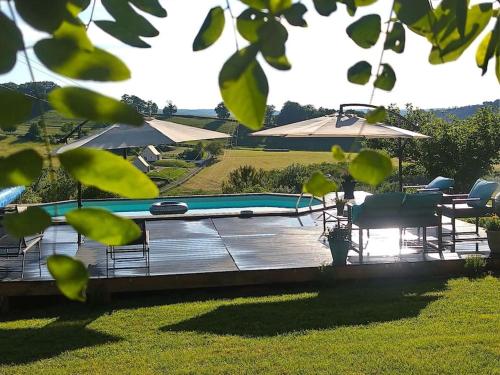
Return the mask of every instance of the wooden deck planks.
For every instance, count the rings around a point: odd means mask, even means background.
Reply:
[[[278,216],[268,217],[238,218],[239,217],[189,220],[171,220],[148,222],[147,226],[151,237],[149,275],[178,275],[200,273],[277,269],[291,269],[324,266],[331,263],[331,254],[322,232],[322,224],[318,217],[318,213],[295,217]],[[397,229],[371,230],[366,246],[364,264],[383,263],[435,261],[460,259],[470,254],[490,254],[486,241],[475,243],[458,243],[454,254],[448,251],[424,253],[418,243],[417,231],[413,229],[405,231],[405,247],[399,248],[399,233]],[[38,267],[38,253],[30,253],[26,260],[25,279],[30,280],[51,279],[46,266],[46,258],[56,249],[58,253],[74,256],[82,261],[87,266],[92,277],[106,277],[105,246],[87,239],[79,249],[76,243],[78,235],[68,226],[60,225],[46,229],[42,245],[42,274],[40,278]],[[108,276],[141,276],[148,275],[147,269],[142,268],[112,272]],[[14,280],[20,277],[19,272],[0,271],[0,280]],[[359,259],[357,253],[350,251],[348,260],[352,264],[359,264]],[[461,230],[473,228],[473,225],[462,222],[457,222]],[[122,264],[140,266],[142,261],[129,261]],[[429,230],[427,237],[431,240],[435,239],[435,231]],[[6,266],[8,261],[0,259],[0,266]],[[353,232],[353,240],[357,242],[357,233]],[[445,225],[445,232],[451,230]]]

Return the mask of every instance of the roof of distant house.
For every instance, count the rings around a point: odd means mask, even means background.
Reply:
[[[149,167],[149,163],[141,156],[140,155],[135,158],[137,159],[134,159],[134,162],[138,162],[143,165]]]
[[[152,145],[148,145],[147,148],[148,149],[155,155],[161,155],[161,153]]]

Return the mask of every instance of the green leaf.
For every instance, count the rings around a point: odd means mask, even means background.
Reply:
[[[358,7],[367,6],[372,4],[376,2],[378,0],[354,0],[354,4]]]
[[[160,34],[158,30],[144,17],[138,13],[130,6],[129,1],[121,0],[101,0],[104,7],[115,20],[120,25],[128,27],[130,31],[139,36],[148,37],[154,37]]]
[[[292,5],[292,0],[267,0],[268,2],[268,8],[272,14],[279,14],[290,8]]]
[[[241,13],[238,17],[236,23],[237,29],[241,36],[252,43],[256,43],[259,39],[258,30],[263,26],[265,22],[266,14],[251,8],[248,8]]]
[[[48,1],[30,0],[15,0],[16,10],[23,19],[23,20],[36,29],[50,33],[57,29],[61,25],[64,20],[70,20],[74,18],[67,8],[67,0],[52,0]]]
[[[367,122],[371,124],[373,124],[379,122],[383,122],[386,118],[387,113],[385,108],[382,106],[380,106],[367,113],[366,118]]]
[[[469,0],[452,0],[452,5],[451,5],[456,16],[457,23],[457,27],[460,35],[463,39],[465,36],[465,32],[467,19],[468,7]]]
[[[307,182],[303,186],[303,191],[311,194],[317,197],[322,197],[330,192],[337,191],[338,188],[336,183],[326,178],[323,173],[319,172],[314,172]]]
[[[377,88],[388,91],[391,91],[395,84],[396,80],[396,76],[394,71],[390,65],[388,64],[382,64],[382,72],[379,74],[374,82],[374,86]]]
[[[94,21],[95,24],[105,32],[124,43],[131,46],[139,48],[150,48],[150,45],[144,41],[134,32],[129,29],[126,25],[112,21],[104,20]]]
[[[319,14],[323,16],[328,16],[337,10],[337,1],[335,0],[313,0],[313,3],[315,8],[318,13]]]
[[[267,8],[268,6],[268,0],[241,0],[241,2],[249,6],[254,9],[258,10],[262,10]]]
[[[307,27],[307,23],[304,18],[304,14],[307,12],[307,8],[301,3],[294,3],[292,6],[283,12],[283,15],[289,24],[295,26],[303,27]]]
[[[49,102],[57,111],[65,116],[72,118],[85,118],[90,120],[108,122],[116,122],[138,126],[144,123],[143,117],[133,108],[124,103],[89,90],[77,87],[65,87],[52,90],[48,96]]]
[[[66,170],[77,180],[86,185],[94,186],[104,191],[118,194],[124,197],[133,198],[152,198],[157,197],[159,193],[157,187],[145,174],[141,172],[128,161],[108,151],[88,148],[77,148],[65,152],[59,155],[59,160]]]
[[[360,61],[348,69],[348,80],[353,83],[363,85],[367,83],[370,80],[372,67],[368,62],[364,61]]]
[[[346,157],[345,153],[339,145],[334,145],[331,150],[332,151],[333,159],[337,161],[341,162],[345,161]]]
[[[270,20],[262,25],[258,30],[258,34],[260,43],[260,50],[264,56],[279,57],[285,55],[285,44],[288,38],[288,33],[285,27],[281,23],[274,20]]]
[[[403,24],[399,22],[393,23],[390,31],[387,35],[384,44],[384,50],[392,50],[397,53],[401,53],[404,51],[405,43],[405,30]]]
[[[60,28],[54,33],[54,37],[49,39],[42,39],[35,44],[34,49],[37,56],[44,65],[51,70],[57,73],[70,78],[85,80],[108,81],[120,81],[130,78],[130,72],[126,65],[119,59],[113,55],[92,45],[86,34],[84,25],[74,25],[64,21]]]
[[[351,17],[355,15],[357,8],[355,4],[355,0],[338,0],[338,2],[345,4],[348,13]]]
[[[82,262],[65,255],[60,255],[59,254],[50,256],[47,260],[47,267],[50,273],[55,280],[58,287],[62,294],[69,299],[82,302],[86,300],[86,296],[85,294],[88,281],[88,274],[87,270]]]
[[[283,56],[276,57],[272,56],[264,56],[265,59],[267,63],[276,69],[281,70],[287,70],[291,69],[291,65],[286,56],[287,55],[283,55]]]
[[[225,22],[224,11],[220,5],[211,9],[208,13],[193,43],[193,51],[197,51],[205,49],[215,43],[218,39],[222,33],[224,28]]]
[[[158,0],[129,0],[131,3],[139,9],[152,15],[158,17],[163,18],[167,16],[167,12],[161,5]]]
[[[376,44],[380,34],[381,30],[381,19],[379,15],[375,14],[371,14],[362,17],[347,27],[346,31],[350,38],[359,46],[363,48],[370,48]]]
[[[0,53],[0,74],[9,72],[15,65],[17,57],[17,51],[24,49],[24,44],[22,34],[14,22],[3,13],[0,11],[0,44],[1,48]]]
[[[38,207],[30,206],[24,211],[20,213],[5,215],[3,222],[3,224],[10,234],[18,238],[26,237],[27,236],[42,233],[45,229],[51,225],[51,217],[46,211]]]
[[[498,82],[500,83],[500,48],[497,48],[496,57],[496,74]]]
[[[226,106],[239,122],[254,130],[260,129],[263,123],[266,110],[266,105],[269,88],[266,76],[260,65],[256,59],[257,48],[252,45],[237,52],[230,57],[223,66],[219,75],[219,85],[222,97]]]
[[[500,18],[498,18],[496,22],[494,30],[488,33],[480,43],[476,52],[476,60],[477,66],[482,69],[482,75],[484,75],[487,71],[489,61],[495,54],[495,50],[500,50],[499,43],[500,45]]]
[[[490,21],[492,13],[492,3],[482,3],[473,6],[468,10],[464,37],[461,36],[457,26],[457,19],[450,14],[448,9],[442,6],[437,7],[435,11],[437,22],[435,37],[428,36],[428,39],[433,43],[433,47],[429,56],[429,62],[433,64],[439,64],[452,61],[458,59],[467,48],[481,33]]]
[[[36,179],[37,179],[41,172],[43,164],[43,159],[34,149],[26,149],[25,150],[19,151],[8,156],[0,159],[0,188],[18,186],[22,185],[27,186],[31,184]]]
[[[435,17],[432,8],[431,8],[428,0],[394,0],[394,10],[399,20],[408,26],[411,30],[420,35],[425,36],[432,34],[432,25],[435,24]]]
[[[14,130],[17,124],[24,121],[30,117],[32,109],[32,102],[31,98],[18,92],[0,88],[0,129],[7,130]]]
[[[105,209],[97,208],[82,208],[69,211],[65,215],[67,222],[72,226],[80,233],[87,237],[106,245],[117,246],[126,245],[137,239],[141,234],[140,228],[130,219],[115,215]]]
[[[376,150],[364,149],[352,161],[349,166],[349,173],[357,180],[375,186],[379,185],[383,180],[391,175],[393,167],[391,160],[387,155]]]

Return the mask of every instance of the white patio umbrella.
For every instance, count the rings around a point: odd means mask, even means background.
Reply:
[[[61,147],[57,150],[58,154],[68,150],[80,147],[88,147],[112,150],[132,148],[133,147],[145,147],[149,145],[167,145],[189,141],[229,138],[230,135],[223,133],[179,124],[155,119],[146,121],[143,126],[137,127],[121,124],[114,124],[95,134],[80,139],[76,141]]]
[[[83,138],[59,148],[55,153],[59,154],[69,150],[81,147],[87,147],[111,150],[122,150],[125,158],[127,148],[138,147],[145,147],[149,145],[168,145],[182,142],[191,141],[229,138],[230,135],[223,133],[179,124],[171,122],[153,119],[145,121],[143,126],[138,127],[122,124],[114,124],[95,134]],[[78,182],[78,197],[77,202],[79,208],[82,204],[81,189],[81,184]],[[79,233],[78,238],[78,243],[81,244],[81,238]]]
[[[271,136],[275,137],[298,138],[318,137],[339,138],[392,138],[400,140],[400,151],[398,156],[399,162],[399,180],[400,190],[402,190],[402,166],[403,146],[400,139],[424,139],[430,137],[423,134],[392,126],[386,125],[382,123],[370,124],[363,118],[352,115],[338,114],[340,115],[329,115],[264,130],[250,134],[253,136],[266,137]]]

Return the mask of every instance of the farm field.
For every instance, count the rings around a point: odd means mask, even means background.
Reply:
[[[206,168],[178,188],[175,193],[189,193],[203,191],[207,193],[220,193],[222,181],[226,179],[231,171],[243,165],[249,165],[267,170],[283,168],[294,163],[303,164],[310,164],[326,162],[333,162],[331,152],[296,151],[280,152],[247,149],[234,149],[225,151],[224,155],[220,157],[220,161]]]

